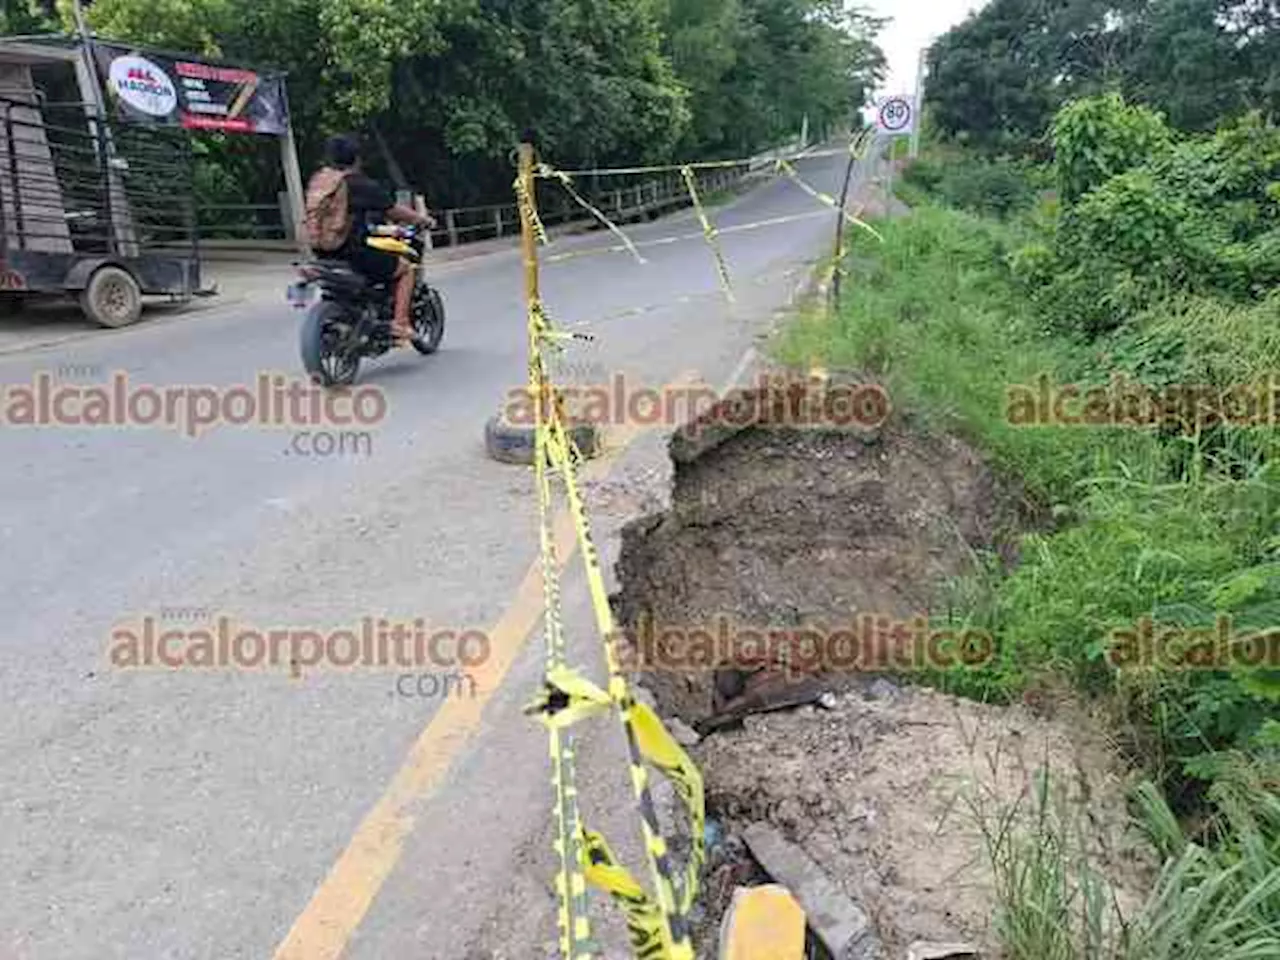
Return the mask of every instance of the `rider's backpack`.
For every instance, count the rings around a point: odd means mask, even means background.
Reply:
[[[324,167],[313,176],[308,186],[305,203],[305,223],[311,247],[318,252],[333,253],[341,250],[348,240],[351,226],[348,187],[344,171]]]

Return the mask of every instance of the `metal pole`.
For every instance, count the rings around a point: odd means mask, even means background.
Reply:
[[[836,227],[833,270],[831,291],[834,308],[839,309],[841,266],[841,262],[843,255],[842,243],[845,229],[844,219],[849,187],[855,165],[858,158],[853,142],[851,140],[849,153],[850,153],[843,184],[838,210],[836,216]]]
[[[896,152],[897,137],[890,135],[887,139],[887,164],[885,180],[885,217],[889,217],[892,209],[894,161]]]
[[[77,72],[82,94],[88,94],[93,103],[93,112],[89,120],[96,150],[102,151],[101,159],[106,172],[107,194],[107,211],[118,252],[127,256],[137,255],[136,239],[132,226],[126,191],[116,168],[116,149],[108,122],[107,101],[99,78],[93,38],[88,28],[80,0],[72,0],[72,11],[81,43],[81,67]]]
[[[280,137],[281,157],[293,228],[294,239],[302,256],[310,257],[312,253],[310,241],[305,225],[305,187],[303,181],[292,123],[292,113],[289,107],[286,81],[282,79],[281,84],[286,120],[286,127],[284,135]]]
[[[521,245],[524,267],[526,301],[531,304],[539,303],[540,298],[536,241],[532,222],[525,204],[521,204],[520,214],[521,232]],[[532,142],[523,142],[518,145],[519,176],[527,203],[532,204],[534,200],[535,181],[533,176],[534,166],[534,150]]]
[[[909,155],[912,160],[918,157],[922,119],[921,113],[923,102],[923,82],[926,70],[926,60],[928,48],[921,48],[919,53],[915,92],[914,113]]]
[[[94,49],[93,39],[88,29],[80,0],[73,0],[72,8],[77,28],[83,47],[84,54],[88,62],[90,83],[95,106],[101,117],[106,118],[106,99],[98,76],[95,59],[93,55]]]

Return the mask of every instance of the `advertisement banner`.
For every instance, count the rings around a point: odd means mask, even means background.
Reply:
[[[180,59],[172,55],[99,43],[94,46],[99,73],[110,105],[118,119],[133,123],[164,125],[247,134],[284,135],[288,121],[283,75],[262,75],[250,70],[207,63],[194,58]]]

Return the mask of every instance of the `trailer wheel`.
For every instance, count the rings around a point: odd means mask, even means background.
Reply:
[[[123,327],[136,322],[140,317],[142,304],[140,287],[131,274],[121,268],[113,266],[103,266],[94,272],[80,298],[80,304],[87,317],[102,326],[110,328]]]

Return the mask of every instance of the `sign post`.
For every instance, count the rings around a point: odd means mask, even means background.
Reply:
[[[892,207],[892,185],[897,141],[900,136],[912,137],[917,121],[914,98],[908,95],[891,95],[880,99],[877,103],[876,114],[876,131],[885,139],[887,147],[886,200],[886,212]]]
[[[917,158],[919,154],[920,136],[920,123],[918,122],[923,110],[923,84],[926,71],[928,48],[922,48],[919,54],[914,105],[916,121],[912,125],[909,157],[913,159]]]

